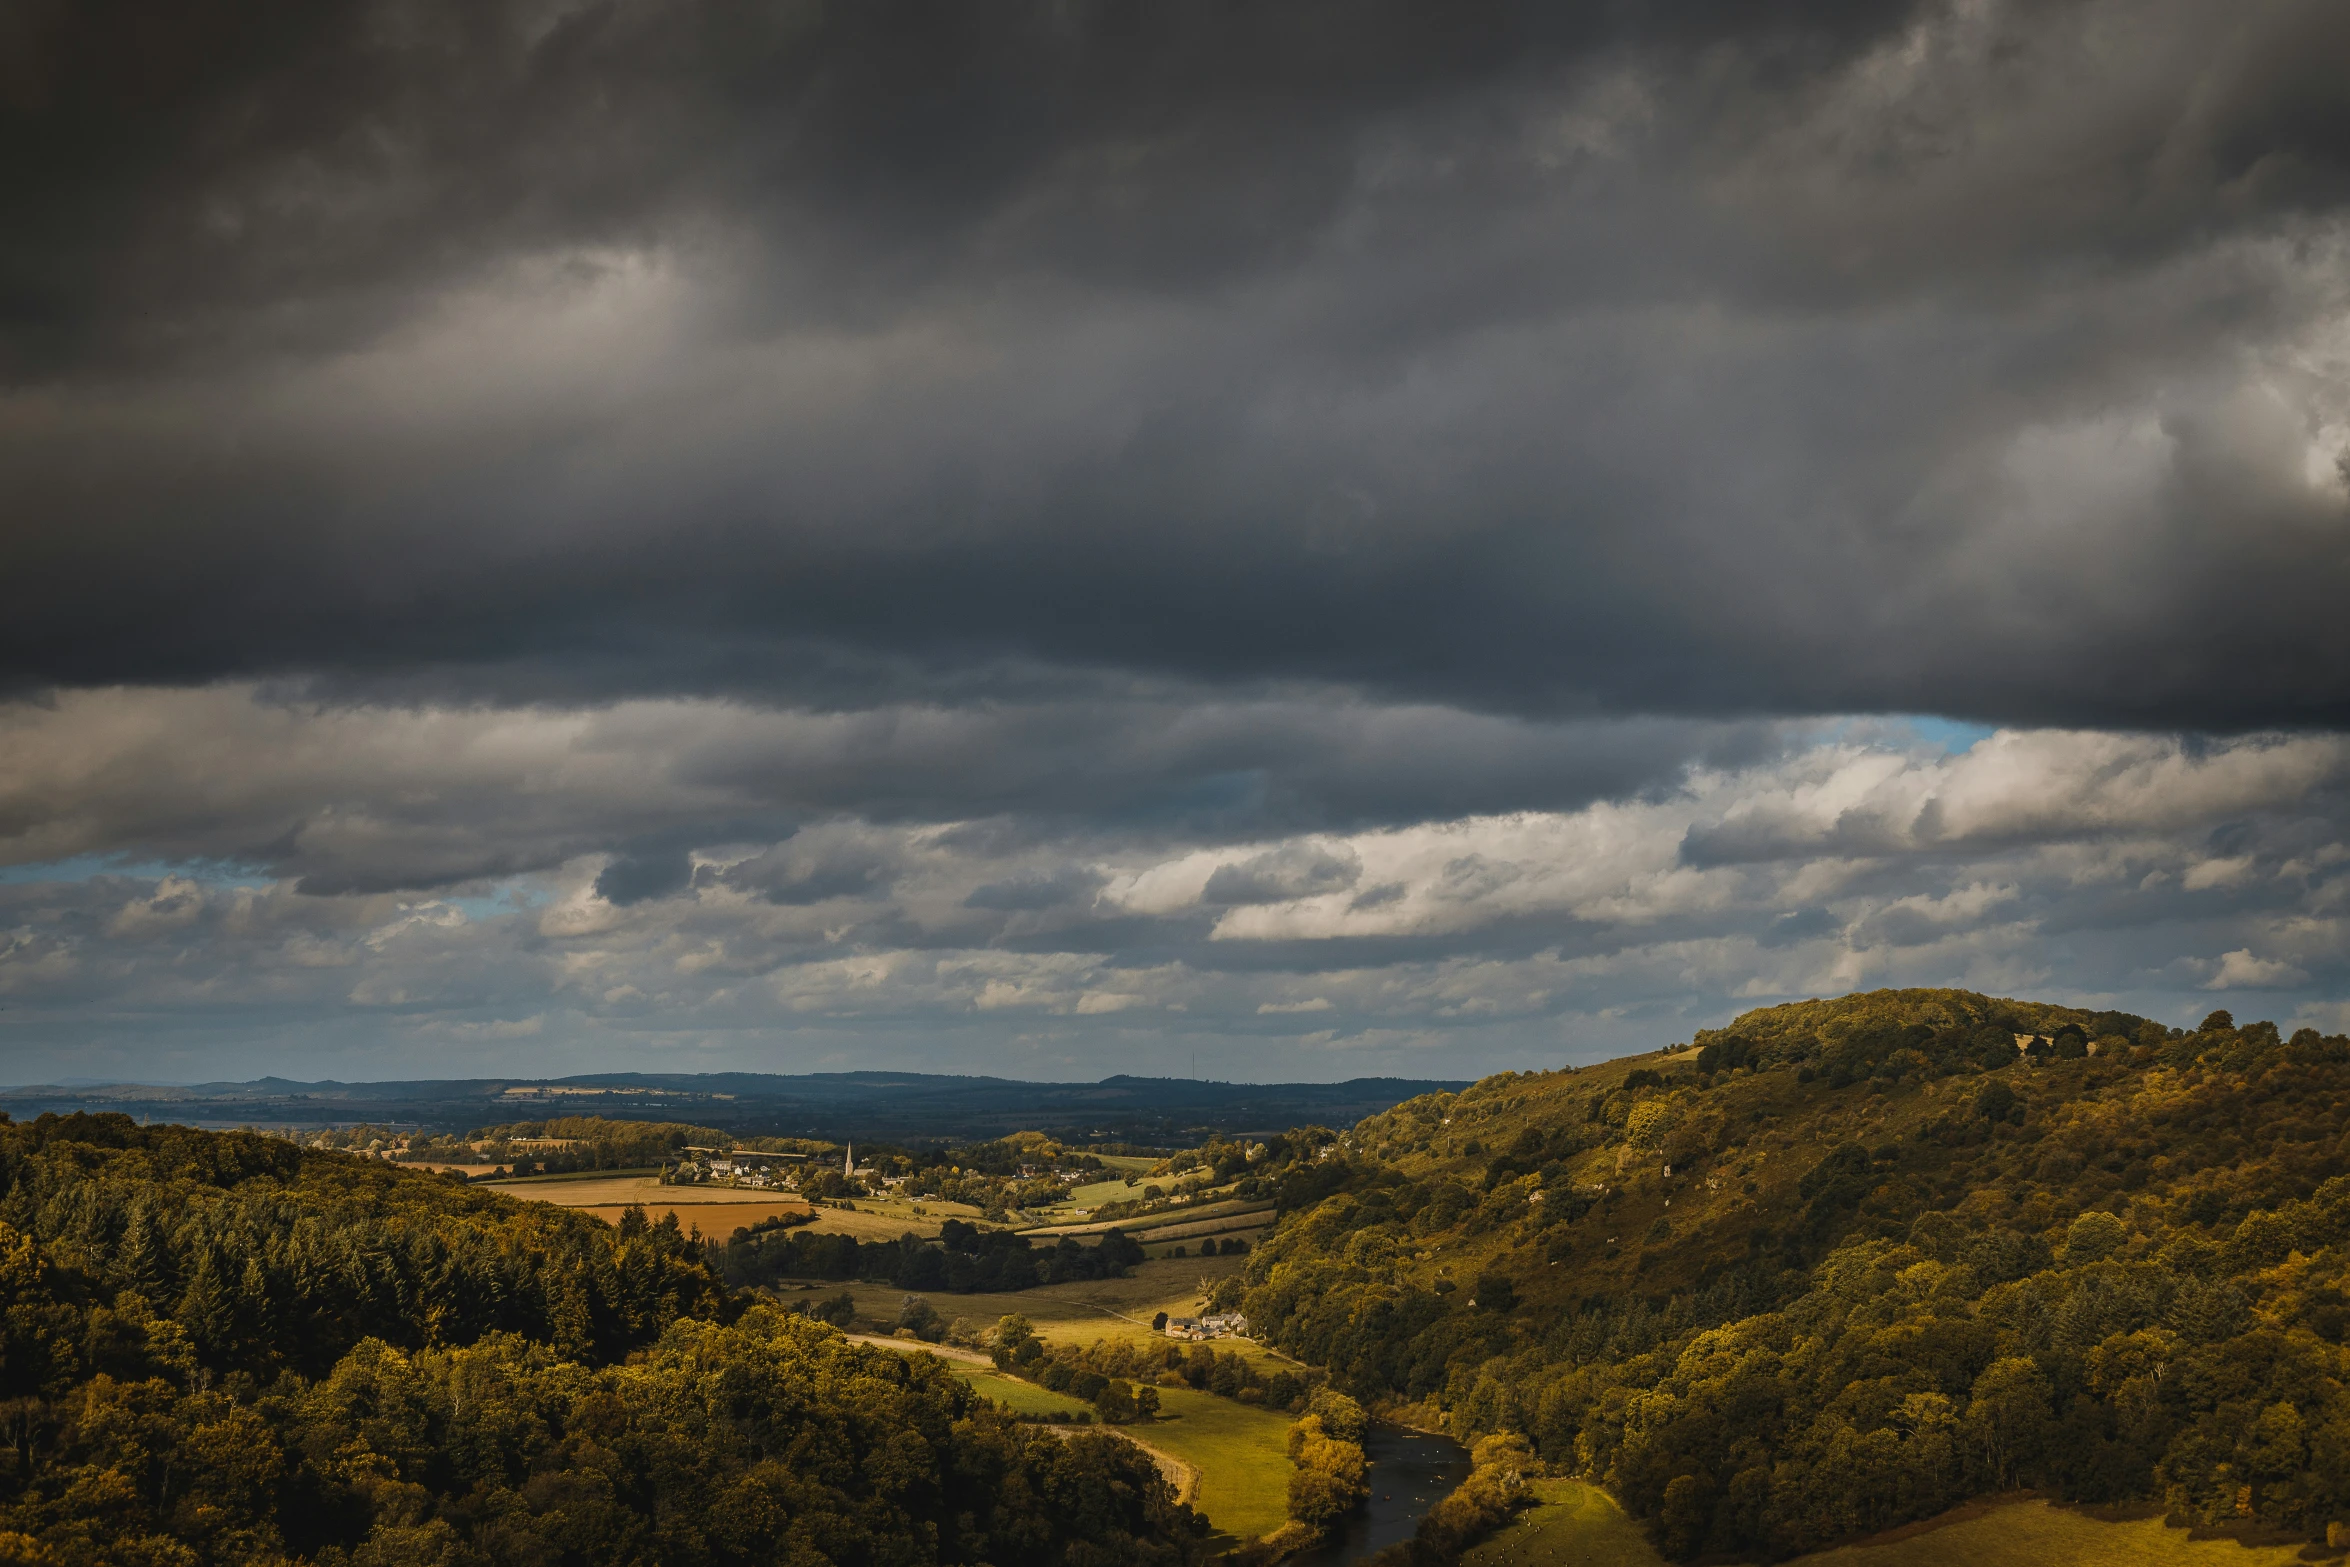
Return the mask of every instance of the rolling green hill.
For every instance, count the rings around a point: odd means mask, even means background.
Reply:
[[[1281,1227],[1249,1260],[1245,1309],[1269,1343],[1331,1369],[1341,1386],[1469,1436],[1521,1432],[1550,1467],[1606,1485],[1668,1556],[1789,1557],[1934,1514],[1972,1495],[2023,1484],[2082,1501],[2157,1500],[2187,1519],[2277,1527],[2313,1539],[2350,1515],[2350,1363],[2341,1344],[2350,1310],[2350,1040],[2213,1017],[2197,1030],[1953,991],[1896,991],[1761,1010],[1672,1051],[1581,1070],[1499,1076],[1366,1119],[1345,1134],[1291,1134],[1261,1169],[1285,1210]]]

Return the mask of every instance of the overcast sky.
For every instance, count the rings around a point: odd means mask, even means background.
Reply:
[[[60,0],[0,14],[0,1081],[897,1066],[1085,1079],[1123,1070],[1253,1079],[1475,1074],[1652,1048],[1757,1004],[1886,984],[1944,984],[2147,1011],[2350,1027],[2350,10],[2309,3],[1329,5]]]

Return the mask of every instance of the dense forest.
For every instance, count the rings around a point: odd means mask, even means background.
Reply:
[[[1006,1230],[986,1230],[953,1218],[944,1222],[936,1243],[911,1234],[894,1241],[859,1241],[847,1234],[803,1232],[793,1217],[781,1217],[737,1230],[718,1253],[718,1266],[730,1283],[749,1287],[787,1279],[859,1280],[892,1284],[910,1290],[964,1293],[1011,1291],[1047,1284],[1115,1277],[1146,1256],[1141,1246],[1113,1227],[1091,1246],[1066,1238],[1053,1245],[1034,1246],[1026,1236]]]
[[[1292,1133],[1260,1167],[1286,1218],[1249,1261],[1245,1307],[1259,1332],[1363,1400],[1476,1437],[1519,1437],[1545,1465],[1605,1482],[1673,1557],[1783,1557],[1933,1513],[1977,1492],[2024,1484],[2085,1501],[2151,1500],[2202,1524],[2265,1526],[2313,1536],[2350,1515],[2350,1042],[2214,1014],[2196,1029],[1951,991],[1897,991],[1759,1011],[1675,1051],[1578,1071],[1502,1075],[1369,1118],[1345,1134]]]
[[[215,1563],[309,1563],[319,1567],[886,1562],[1186,1563],[1199,1555],[1203,1527],[1138,1451],[1109,1437],[1049,1435],[1002,1418],[936,1362],[850,1344],[825,1324],[729,1297],[696,1245],[670,1224],[608,1226],[589,1216],[469,1189],[460,1181],[265,1139],[79,1115],[0,1130],[0,1562],[78,1567],[194,1567]]]

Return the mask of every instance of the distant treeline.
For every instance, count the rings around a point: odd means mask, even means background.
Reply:
[[[555,1174],[658,1166],[677,1161],[686,1147],[753,1148],[769,1152],[829,1153],[834,1145],[801,1139],[779,1138],[742,1139],[722,1129],[677,1122],[621,1120],[598,1116],[573,1116],[480,1127],[459,1137],[445,1137],[412,1143],[408,1158],[462,1162],[485,1160],[507,1167],[511,1174]],[[565,1141],[574,1146],[554,1150],[514,1148],[514,1142]]]
[[[1033,1247],[1025,1236],[1005,1230],[986,1230],[953,1218],[946,1221],[936,1242],[908,1234],[897,1240],[860,1242],[848,1235],[800,1231],[788,1218],[738,1230],[718,1252],[719,1266],[728,1282],[740,1286],[767,1284],[785,1278],[866,1281],[892,1284],[908,1290],[977,1293],[1015,1291],[1040,1285],[1120,1276],[1146,1256],[1141,1246],[1114,1228],[1090,1248],[1066,1237],[1050,1247]]]

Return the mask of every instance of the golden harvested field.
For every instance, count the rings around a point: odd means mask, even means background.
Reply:
[[[739,1202],[772,1203],[783,1193],[740,1188],[663,1185],[656,1175],[615,1173],[569,1177],[543,1177],[487,1183],[487,1189],[527,1200],[544,1201],[567,1207],[625,1206],[630,1203],[662,1203],[702,1206]]]
[[[616,1226],[629,1206],[641,1206],[649,1219],[655,1222],[674,1211],[681,1226],[719,1239],[771,1215],[807,1212],[809,1205],[794,1195],[733,1188],[662,1185],[655,1176],[617,1175],[488,1183],[485,1189],[517,1198],[584,1210]]]
[[[861,1241],[894,1240],[909,1232],[927,1239],[938,1236],[943,1218],[934,1210],[924,1216],[915,1216],[903,1205],[887,1208],[858,1199],[854,1211],[818,1207],[816,1221],[806,1228],[818,1233],[833,1233],[850,1235]]]

